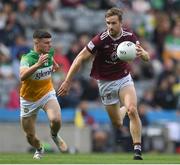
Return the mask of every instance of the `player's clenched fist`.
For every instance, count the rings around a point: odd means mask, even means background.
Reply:
[[[38,63],[37,61],[38,66],[42,66],[44,63],[48,62],[48,54],[41,54],[39,57]]]

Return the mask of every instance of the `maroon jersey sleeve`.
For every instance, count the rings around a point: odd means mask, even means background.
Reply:
[[[98,48],[98,46],[99,48],[101,44],[100,35],[96,35],[86,46],[87,49],[90,53],[95,54],[97,52]]]

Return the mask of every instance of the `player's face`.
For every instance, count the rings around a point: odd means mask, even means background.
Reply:
[[[122,24],[121,23],[118,17],[119,16],[114,15],[116,16],[111,16],[106,18],[106,24],[109,32],[112,37],[118,37],[116,36],[120,35],[121,29]]]
[[[44,39],[40,39],[38,43],[38,47],[40,52],[43,53],[48,53],[52,45],[52,43],[51,38],[42,38]]]

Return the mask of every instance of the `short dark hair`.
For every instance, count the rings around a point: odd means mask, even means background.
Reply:
[[[122,21],[123,11],[120,9],[116,7],[112,7],[114,8],[110,8],[109,11],[108,9],[105,15],[105,18],[112,16],[113,16],[117,15],[120,21]]]
[[[38,39],[47,38],[51,38],[52,37],[50,33],[48,31],[41,29],[37,29],[39,30],[35,30],[33,34],[33,39]]]

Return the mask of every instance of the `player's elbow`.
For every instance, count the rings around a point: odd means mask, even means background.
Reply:
[[[23,81],[27,78],[26,77],[24,74],[20,74],[20,80]]]
[[[26,79],[24,77],[20,77],[20,80],[23,81]]]

